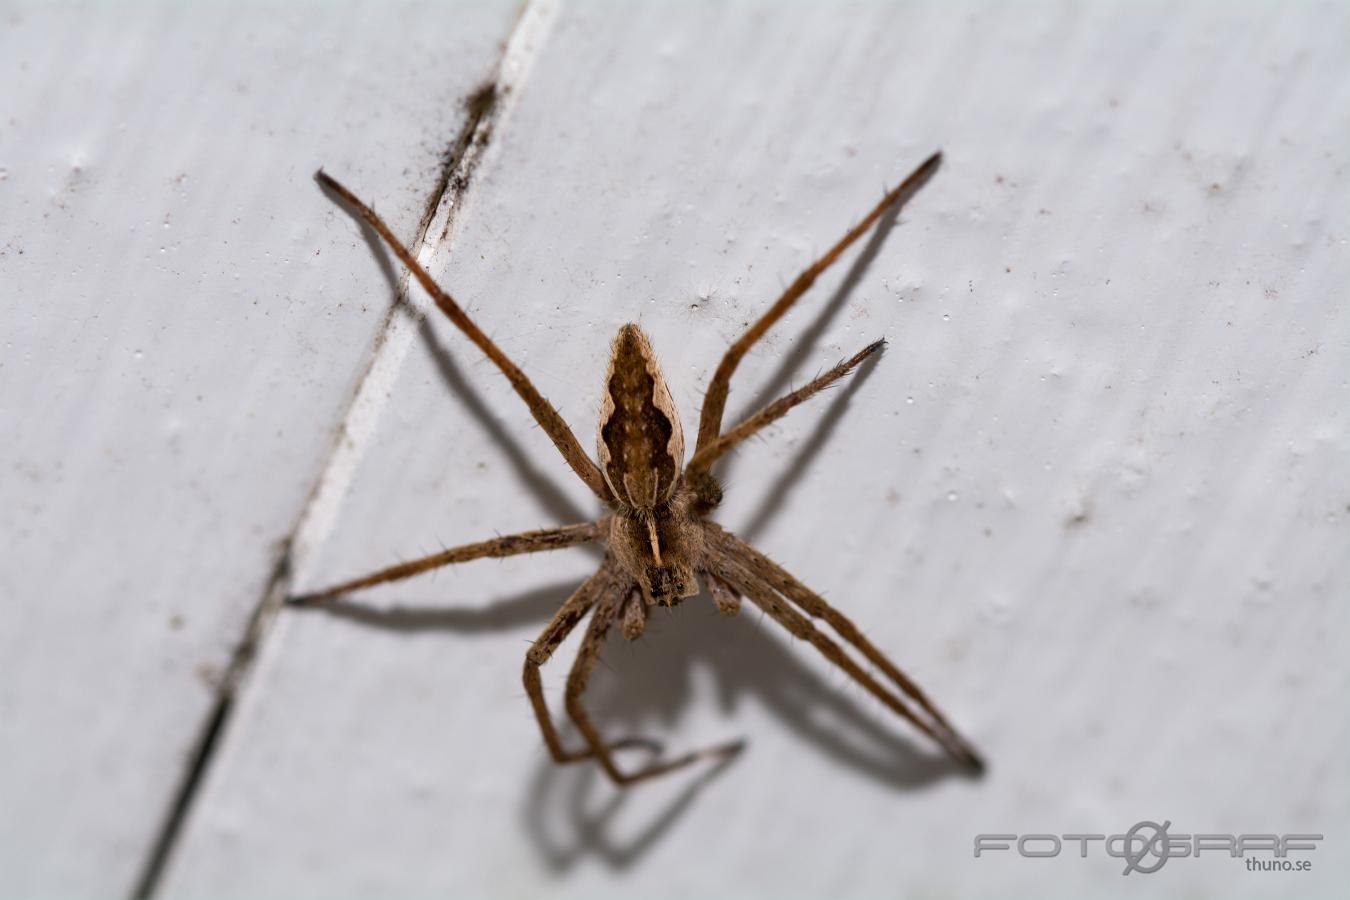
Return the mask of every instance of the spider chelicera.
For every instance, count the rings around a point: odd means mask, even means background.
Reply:
[[[660,755],[658,744],[640,737],[605,743],[588,717],[581,700],[609,630],[617,621],[628,640],[640,636],[651,606],[671,607],[698,593],[701,580],[719,611],[734,616],[745,597],[796,637],[806,641],[880,701],[942,746],[949,755],[976,771],[983,767],[978,755],[915,684],[861,633],[852,621],[762,553],[709,519],[723,495],[710,468],[728,451],[850,371],[885,345],[880,340],[725,431],[721,427],[731,377],[748,350],[889,207],[906,202],[938,169],[942,155],[934,154],[884,197],[868,215],[788,286],[780,298],[730,346],[714,372],[701,413],[696,445],[686,465],[682,424],[646,334],[635,324],[622,325],[613,341],[599,417],[598,464],[585,453],[568,425],[528,378],[433,280],[373,210],[321,170],[316,179],[343,199],[372,227],[422,285],[445,315],[501,370],[573,471],[611,512],[597,521],[511,535],[452,548],[288,600],[295,605],[318,605],[349,592],[478,558],[510,556],[591,543],[607,548],[601,566],[564,603],[525,656],[524,684],[550,754],[559,764],[594,759],[617,784],[626,785],[667,773],[699,760],[726,759],[743,749],[740,741],[653,762],[631,773],[618,768],[612,751],[638,746]],[[565,709],[585,743],[579,750],[565,747],[547,709],[539,672],[561,643],[589,615],[589,623],[566,684]],[[882,673],[879,680],[812,621],[821,620]]]

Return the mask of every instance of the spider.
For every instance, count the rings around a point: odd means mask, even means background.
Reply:
[[[623,324],[613,340],[599,415],[597,461],[587,455],[562,417],[523,373],[428,274],[371,208],[321,169],[315,178],[347,203],[372,227],[455,325],[500,369],[572,470],[611,512],[596,521],[521,533],[460,546],[288,599],[294,605],[318,605],[345,593],[479,558],[498,558],[593,543],[606,547],[602,564],[561,607],[525,655],[523,683],[551,757],[559,764],[593,759],[615,783],[626,787],[702,760],[727,760],[744,748],[741,740],[663,760],[658,743],[640,738],[604,742],[581,702],[607,634],[617,622],[627,640],[641,636],[651,607],[673,607],[698,593],[701,579],[718,611],[736,615],[745,597],[794,636],[809,643],[857,683],[971,769],[982,770],[982,760],[913,681],[876,648],[850,620],[770,558],[708,518],[722,500],[722,489],[710,469],[729,450],[845,375],[885,345],[879,340],[725,431],[721,426],[731,378],[746,353],[834,261],[894,204],[903,204],[938,170],[942,155],[936,152],[882,199],[870,213],[792,282],[777,301],[730,346],[714,372],[702,407],[695,447],[687,463],[681,421],[647,336],[637,324]],[[541,668],[589,613],[590,619],[566,684],[565,710],[585,744],[577,750],[566,747],[549,712],[541,685]],[[642,768],[625,772],[615,761],[615,750],[635,747],[654,754]],[[868,672],[813,620],[821,620],[876,668],[893,687]]]

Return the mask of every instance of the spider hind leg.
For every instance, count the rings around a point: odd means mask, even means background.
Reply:
[[[975,774],[984,771],[983,759],[910,678],[864,637],[853,622],[750,545],[712,523],[707,523],[709,552],[707,563],[712,574],[746,597],[797,638],[810,642],[824,657],[897,714],[916,727]],[[813,617],[822,619],[889,679],[899,691],[887,689],[812,622]]]
[[[523,671],[523,682],[545,742],[555,762],[562,764],[586,760],[603,753],[606,760],[613,751],[639,747],[659,756],[663,746],[655,740],[638,737],[625,738],[603,746],[592,744],[582,750],[565,750],[548,709],[542,686],[540,670],[560,645],[597,603],[605,604],[614,590],[614,572],[608,564],[603,566],[578,588],[558,611],[527,653]]]
[[[736,756],[746,746],[743,739],[687,753],[674,759],[657,762],[631,773],[619,769],[611,753],[614,746],[605,744],[584,708],[582,698],[598,660],[602,646],[610,628],[619,616],[628,596],[627,592],[615,591],[598,602],[568,679],[566,690],[565,706],[569,716],[590,747],[590,753],[617,785],[624,787],[684,768],[700,761],[725,762]]]

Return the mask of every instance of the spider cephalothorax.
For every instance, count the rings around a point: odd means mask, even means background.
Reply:
[[[619,509],[611,518],[609,537],[610,551],[619,566],[634,578],[647,602],[670,606],[699,592],[696,573],[702,561],[704,546],[701,525],[692,513],[692,492],[680,488],[670,499],[651,510]]]
[[[880,340],[723,432],[721,423],[731,377],[746,352],[883,212],[906,201],[937,169],[941,157],[935,154],[885,197],[857,226],[791,283],[782,296],[726,352],[710,382],[700,416],[696,447],[687,462],[680,418],[647,337],[635,323],[621,326],[613,342],[599,416],[597,465],[581,448],[569,426],[519,369],[433,280],[372,210],[322,171],[318,181],[348,202],[394,251],[449,319],[499,367],[575,473],[611,511],[597,521],[518,534],[454,548],[292,599],[296,604],[317,604],[343,593],[472,559],[507,556],[596,542],[607,545],[604,561],[564,604],[527,653],[522,677],[549,752],[560,763],[594,758],[618,784],[628,784],[680,768],[699,759],[727,758],[742,749],[739,741],[653,763],[632,774],[618,769],[612,750],[639,745],[659,753],[659,745],[641,738],[604,743],[580,702],[606,636],[616,621],[630,640],[641,635],[650,605],[669,607],[699,593],[701,581],[719,611],[735,615],[745,597],[796,637],[806,641],[884,704],[940,744],[953,757],[978,770],[980,758],[921,691],[842,614],[772,560],[706,517],[721,501],[721,489],[710,468],[726,452],[848,372],[884,345]],[[589,615],[590,621],[567,683],[565,710],[586,743],[579,751],[566,749],[546,705],[539,671],[563,640]],[[881,674],[871,674],[813,621],[824,622]]]

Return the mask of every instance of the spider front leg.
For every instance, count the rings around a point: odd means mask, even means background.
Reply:
[[[695,453],[686,468],[686,478],[695,486],[703,483],[710,468],[720,457],[743,441],[783,416],[792,409],[848,374],[866,359],[885,347],[885,340],[878,340],[800,388],[772,402],[724,433]]]
[[[379,236],[424,288],[447,318],[495,364],[528,407],[536,421],[553,442],[568,465],[602,502],[612,502],[613,497],[599,469],[581,447],[567,423],[524,373],[482,330],[464,311],[449,293],[438,285],[374,210],[335,179],[320,170],[315,176],[319,183],[336,194],[356,211]]]
[[[617,587],[612,569],[608,561],[578,588],[553,618],[527,653],[523,674],[524,685],[545,742],[555,762],[568,763],[588,759],[603,753],[606,760],[610,751],[640,747],[659,754],[662,746],[657,742],[643,738],[622,739],[605,747],[598,747],[593,743],[586,750],[574,751],[565,750],[548,709],[541,682],[540,669],[598,600],[607,603]]]
[[[701,760],[727,760],[744,749],[744,741],[736,741],[688,753],[671,761],[659,762],[631,774],[619,770],[609,751],[616,745],[605,745],[582,705],[581,699],[598,659],[605,639],[631,589],[630,584],[600,600],[568,678],[565,703],[568,714],[589,745],[594,756],[607,774],[619,786],[626,786],[677,770]]]
[[[730,380],[740,361],[754,344],[779,320],[828,268],[894,204],[904,205],[940,167],[941,153],[935,153],[904,179],[900,185],[886,194],[864,219],[846,233],[838,242],[800,274],[785,290],[778,300],[731,345],[718,365],[709,384],[701,414],[695,454],[701,453],[720,436],[724,409],[729,393]]]

